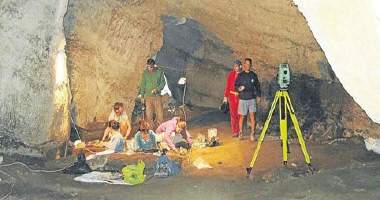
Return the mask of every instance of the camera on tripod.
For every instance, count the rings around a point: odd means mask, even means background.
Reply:
[[[276,91],[276,93],[269,112],[259,137],[258,142],[251,161],[249,167],[245,169],[250,178],[253,174],[253,167],[257,159],[260,148],[264,140],[265,135],[269,127],[270,122],[278,103],[279,120],[280,136],[282,146],[283,164],[287,166],[289,150],[288,135],[288,113],[290,116],[290,118],[294,126],[294,129],[297,135],[300,146],[305,159],[305,161],[308,166],[308,169],[312,174],[314,170],[311,165],[311,158],[307,150],[305,141],[295,113],[289,94],[287,90],[290,84],[290,71],[288,63],[281,63],[278,67],[277,81],[280,87],[280,89]]]
[[[280,87],[280,89],[284,90],[288,89],[288,87],[290,84],[290,73],[289,64],[287,63],[281,63],[283,64],[279,64],[278,69],[277,80],[278,84]]]

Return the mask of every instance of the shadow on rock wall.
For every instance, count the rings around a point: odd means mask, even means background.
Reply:
[[[180,77],[187,77],[188,91],[186,97],[186,103],[206,107],[217,107],[220,103],[224,93],[225,77],[233,60],[232,49],[226,45],[212,33],[207,31],[200,23],[192,19],[183,17],[167,16],[162,16],[162,20],[164,24],[163,46],[157,54],[157,62],[164,67],[166,75],[168,79],[168,83],[173,93],[174,97],[179,104],[182,100],[183,90],[177,83]]]
[[[375,127],[368,119],[364,111],[360,109],[353,109],[356,105],[351,96],[346,92],[338,81],[330,81],[318,79],[304,74],[293,74],[289,90],[289,94],[302,131],[310,139],[319,141],[353,136],[355,134],[367,133]],[[266,119],[268,113],[276,91],[279,89],[277,83],[274,79],[270,81],[263,82],[263,90],[264,100],[257,115],[259,123],[263,124]],[[279,124],[278,109],[277,107],[272,119],[270,129],[275,135],[279,135]],[[289,115],[288,120],[289,128],[292,134],[291,137],[296,137],[293,125]]]

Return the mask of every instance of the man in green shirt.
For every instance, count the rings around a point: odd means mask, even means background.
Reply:
[[[157,123],[159,124],[163,122],[163,111],[161,91],[165,85],[165,80],[163,70],[155,66],[155,61],[152,59],[147,59],[147,67],[143,72],[140,85],[139,94],[145,103],[146,109],[146,121],[153,127],[153,115],[155,114],[155,118]]]

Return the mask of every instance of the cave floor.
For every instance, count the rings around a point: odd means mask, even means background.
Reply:
[[[210,112],[203,116],[199,116],[190,122],[191,133],[195,138],[198,133],[206,134],[208,128],[214,127],[218,129],[218,133],[221,138],[222,144],[217,147],[194,150],[182,162],[183,167],[181,175],[164,179],[153,178],[140,185],[134,186],[121,186],[101,184],[90,184],[78,183],[73,180],[74,176],[57,173],[32,173],[22,166],[16,166],[0,168],[0,198],[10,191],[11,186],[14,182],[14,187],[8,199],[331,199],[380,199],[380,172],[380,157],[365,150],[364,144],[358,139],[352,139],[324,145],[312,143],[307,143],[312,159],[313,165],[316,169],[314,174],[307,173],[304,166],[303,157],[295,140],[290,145],[291,150],[287,168],[282,166],[281,148],[278,138],[273,136],[268,136],[264,142],[255,167],[255,175],[253,180],[247,179],[245,169],[251,158],[256,143],[248,140],[239,140],[230,136],[228,123],[225,116],[222,116],[216,112]],[[200,156],[214,168],[198,170],[189,163]],[[130,161],[127,155],[120,154],[111,156],[111,161]],[[57,167],[72,161],[68,160],[46,163],[44,167]],[[150,161],[155,160],[150,157]]]

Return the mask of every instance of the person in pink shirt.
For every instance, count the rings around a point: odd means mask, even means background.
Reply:
[[[163,138],[162,139],[164,143],[165,142],[170,149],[179,152],[179,148],[182,147],[188,149],[190,148],[192,144],[192,140],[191,136],[187,130],[186,129],[186,123],[185,121],[181,121],[179,117],[173,117],[172,119],[163,123],[157,128],[156,133],[158,135]]]

